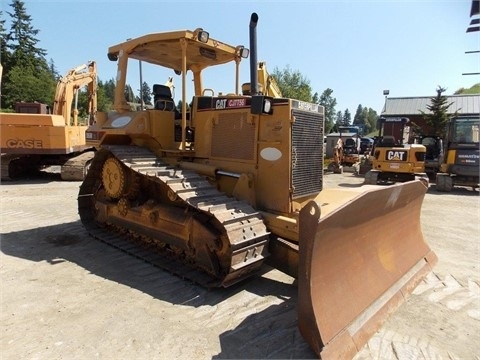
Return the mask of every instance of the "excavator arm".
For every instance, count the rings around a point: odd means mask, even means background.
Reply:
[[[78,126],[78,120],[77,118],[78,114],[77,106],[76,102],[73,111],[73,120],[72,117],[72,104],[75,98],[77,102],[78,90],[84,86],[88,86],[89,112],[90,116],[89,120],[89,124],[93,124],[93,119],[97,110],[97,76],[96,63],[93,61],[86,64],[81,65],[68,71],[67,74],[58,81],[55,96],[53,110],[53,115],[61,115],[64,117],[66,125],[71,125]]]
[[[263,91],[264,95],[273,97],[277,98],[281,98],[282,94],[280,89],[274,77],[267,72],[266,66],[266,62],[259,62],[257,70],[259,83],[263,86]]]

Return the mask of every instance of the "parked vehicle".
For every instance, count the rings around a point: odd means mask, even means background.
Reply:
[[[86,144],[85,133],[89,125],[94,124],[97,107],[97,78],[96,63],[93,61],[70,70],[57,83],[53,109],[48,105],[35,102],[17,102],[15,113],[0,113],[1,175],[2,181],[20,178],[48,166],[61,166],[61,179],[66,180],[83,180],[94,154],[92,146]],[[85,86],[87,87],[87,96],[89,100],[88,119],[83,123],[78,117],[77,101],[78,91]]]
[[[480,116],[461,116],[452,118],[449,122],[445,143],[445,147],[443,161],[440,165],[440,169],[436,176],[436,190],[441,191],[448,192],[452,190],[455,185],[466,186],[479,188],[480,161],[480,151],[479,147],[480,131]]]
[[[91,235],[180,276],[207,287],[227,287],[256,274],[265,262],[298,279],[298,325],[301,333],[317,355],[325,359],[351,359],[394,309],[431,269],[437,258],[423,239],[420,223],[420,209],[427,188],[420,180],[389,186],[336,189],[323,189],[323,166],[324,108],[320,105],[283,97],[275,91],[269,97],[256,86],[269,78],[258,79],[256,30],[258,15],[253,13],[250,20],[250,81],[248,94],[240,93],[240,61],[248,56],[247,48],[214,39],[203,28],[149,34],[111,46],[107,56],[118,64],[114,111],[98,114],[96,123],[87,130],[89,143],[97,149],[89,171],[79,190],[78,205],[80,219]],[[182,111],[174,111],[174,100],[168,86],[155,85],[154,109],[132,111],[123,97],[130,59],[140,60],[181,76]],[[203,70],[214,71],[226,63],[230,64],[233,93],[216,92],[202,81]],[[186,97],[186,84],[193,86],[191,103]],[[187,73],[193,75],[193,82],[187,81]]]
[[[360,140],[360,153],[363,154],[364,154],[368,152],[372,149],[374,143],[374,139],[369,137],[362,137]]]
[[[424,181],[428,186],[429,180],[425,170],[425,159],[426,147],[420,144],[409,144],[407,138],[405,128],[409,122],[409,118],[384,118],[382,117],[378,119],[379,125],[379,135],[377,138],[372,151],[372,168],[365,175],[365,184],[379,184],[397,182],[405,182],[417,179]],[[385,129],[387,125],[399,128],[397,137],[389,133],[385,134]]]

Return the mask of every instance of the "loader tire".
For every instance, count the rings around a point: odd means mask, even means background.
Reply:
[[[366,172],[365,177],[364,184],[371,185],[376,185],[378,182],[378,177],[379,173],[378,171],[370,170]]]
[[[449,174],[441,173],[437,173],[436,178],[436,190],[440,192],[451,192],[453,188],[453,180]]]

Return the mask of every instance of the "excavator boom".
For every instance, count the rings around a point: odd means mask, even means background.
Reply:
[[[84,86],[88,86],[89,108],[89,124],[92,124],[97,110],[97,89],[97,76],[96,63],[92,61],[87,64],[83,64],[68,71],[65,76],[59,79],[56,89],[53,110],[53,114],[57,115],[61,115],[64,117],[66,125],[77,125],[77,112],[76,105],[73,111],[74,118],[72,124],[71,120],[72,104],[78,94],[78,90]]]

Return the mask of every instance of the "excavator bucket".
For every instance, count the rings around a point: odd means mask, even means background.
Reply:
[[[388,186],[365,185],[355,189],[325,189],[317,199],[308,203],[300,212],[300,234],[298,288],[298,319],[300,331],[317,355],[323,359],[351,359],[381,326],[388,316],[403,302],[425,275],[429,273],[437,258],[424,240],[421,229],[420,215],[423,199],[427,189],[419,180]]]

